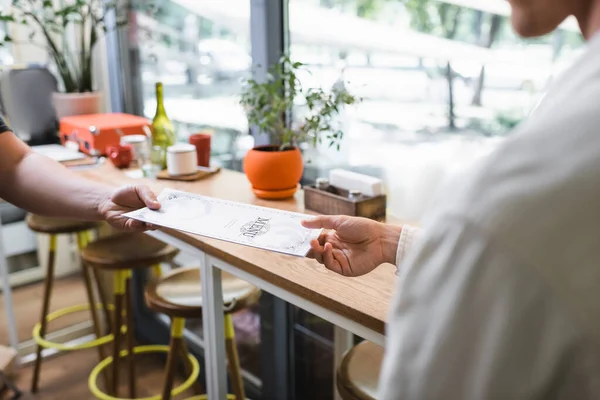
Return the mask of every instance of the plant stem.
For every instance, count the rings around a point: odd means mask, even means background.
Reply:
[[[32,18],[39,26],[48,43],[52,55],[56,62],[65,85],[65,90],[68,92],[76,92],[77,87],[73,79],[67,63],[65,59],[58,49],[54,41],[45,27],[45,26],[36,15],[29,11],[26,11],[20,7],[14,6],[16,8],[22,11],[24,15]]]

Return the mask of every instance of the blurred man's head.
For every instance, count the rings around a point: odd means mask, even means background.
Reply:
[[[512,7],[511,22],[516,32],[520,35],[526,37],[542,36],[551,32],[559,26],[569,15],[574,15],[579,19],[579,23],[582,24],[582,18],[587,18],[586,14],[590,12],[591,5],[596,0],[508,0]]]

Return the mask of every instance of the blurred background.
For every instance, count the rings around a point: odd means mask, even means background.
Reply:
[[[385,178],[391,197],[390,211],[409,220],[418,220],[426,210],[440,181],[493,149],[532,111],[547,87],[581,52],[582,39],[573,20],[552,34],[539,40],[521,40],[514,35],[508,21],[509,5],[503,0],[472,1],[466,0],[288,0],[289,52],[293,60],[306,64],[302,85],[329,88],[341,82],[364,101],[346,110],[342,115],[346,136],[339,152],[307,148],[311,162],[304,179],[315,179],[320,170],[338,166],[379,175]],[[250,31],[250,0],[206,1],[164,0],[151,15],[141,12],[136,15],[138,28],[134,35],[138,46],[144,114],[152,118],[155,110],[154,83],[161,80],[165,86],[166,106],[170,116],[181,128],[180,137],[204,127],[214,129],[219,139],[214,152],[234,167],[252,144],[244,140],[248,127],[244,112],[238,103],[242,80],[249,76],[252,66]]]

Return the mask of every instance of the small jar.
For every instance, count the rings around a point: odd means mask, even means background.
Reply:
[[[141,166],[141,159],[145,154],[148,150],[149,140],[147,136],[143,135],[127,135],[121,137],[120,142],[121,145],[131,145],[133,152],[133,164],[137,166]]]
[[[180,143],[167,147],[167,167],[169,175],[173,176],[184,175],[189,175],[197,172],[197,166],[196,147],[190,144]]]
[[[321,177],[316,179],[316,188],[320,190],[327,190],[329,186],[329,181],[327,178],[323,178]]]
[[[361,191],[360,190],[352,189],[353,190],[349,190],[348,197],[349,199],[354,200],[358,200],[362,195]]]

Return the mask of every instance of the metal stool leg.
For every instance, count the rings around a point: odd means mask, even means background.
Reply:
[[[225,335],[226,343],[225,341],[228,363],[228,371],[230,376],[233,393],[236,397],[237,400],[242,400],[246,399],[243,382],[235,338],[234,326],[231,313],[225,313],[224,317],[225,323]]]
[[[100,283],[101,281],[98,269],[90,268],[92,272],[94,281],[96,285],[96,289],[98,294],[99,300],[103,307],[103,312],[107,327],[107,332],[112,332],[112,317],[110,312],[108,308],[108,302]],[[85,236],[88,244],[92,241],[92,236],[90,231],[86,231]]]
[[[112,388],[112,396],[118,396],[119,380],[119,369],[120,359],[119,354],[120,352],[122,335],[121,331],[124,306],[126,283],[128,272],[123,270],[119,270],[115,272],[114,283],[115,304],[114,315],[113,336],[114,334],[112,360],[113,358],[112,381],[111,380]]]
[[[179,348],[184,340],[183,335],[185,324],[185,319],[181,318],[173,318],[171,324],[171,330],[170,349],[168,355],[165,373],[165,380],[162,395],[162,400],[170,400],[177,363],[177,356],[180,352]]]
[[[82,260],[81,265],[88,302],[90,306],[90,311],[93,323],[94,331],[97,338],[102,337],[100,326],[100,322],[96,306],[96,303],[93,291],[92,281],[90,277],[90,269]],[[88,244],[87,232],[79,232],[77,235],[78,246],[80,253]],[[103,345],[97,347],[100,362],[101,361],[106,358]],[[106,387],[110,387],[107,373],[103,374]],[[106,307],[106,304],[101,304],[105,307]]]
[[[44,294],[41,317],[41,328],[40,333],[42,338],[45,336],[47,324],[46,318],[49,312],[50,300],[54,279],[55,256],[57,239],[56,235],[50,235],[49,242],[48,262],[44,286]],[[38,344],[36,350],[36,356],[32,380],[31,392],[34,393],[38,392],[39,377],[42,359],[41,354],[42,350],[42,346]]]
[[[127,331],[126,336],[127,342],[128,358],[127,356],[128,364],[129,390],[129,398],[132,399],[136,398],[135,373],[135,365],[134,342],[135,336],[133,315],[133,311],[131,283],[131,271],[128,271],[128,277],[126,285],[126,305]]]

